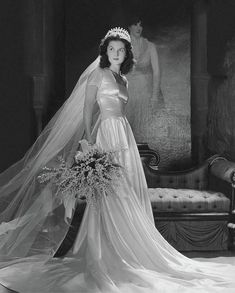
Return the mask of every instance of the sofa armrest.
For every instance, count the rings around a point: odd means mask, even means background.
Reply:
[[[151,169],[158,170],[158,166],[160,162],[160,156],[157,151],[153,150],[149,148],[147,143],[138,143],[137,145],[141,159],[143,164],[148,165]]]
[[[230,187],[230,192],[229,192],[231,200],[230,210],[232,214],[235,214],[235,162],[230,161],[223,157],[218,157],[211,161],[210,166],[210,173],[218,179],[216,180],[218,180],[229,183]]]
[[[230,161],[223,157],[216,157],[215,159],[210,162],[210,172],[215,176],[230,183],[234,188],[235,182],[235,162]]]
[[[207,160],[200,165],[187,170],[179,171],[167,171],[155,170],[151,169],[148,165],[143,162],[144,169],[147,182],[149,188],[154,188],[158,187],[167,188],[183,188],[188,189],[207,190],[208,186],[208,171],[209,165]]]

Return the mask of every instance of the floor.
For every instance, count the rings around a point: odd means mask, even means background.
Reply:
[[[212,251],[200,252],[195,251],[191,252],[184,252],[183,254],[188,257],[191,258],[207,258],[224,257],[234,257],[235,255],[235,251],[216,251],[210,252]],[[0,284],[0,293],[19,293],[19,292],[11,290],[7,288]],[[23,293],[22,291],[21,293]]]

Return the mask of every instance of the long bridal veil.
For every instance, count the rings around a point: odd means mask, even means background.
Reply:
[[[0,175],[0,261],[11,257],[20,257],[36,255],[40,254],[51,257],[57,249],[65,236],[72,218],[65,218],[69,215],[66,211],[69,207],[61,204],[58,199],[53,194],[53,188],[48,185],[43,185],[38,182],[37,177],[44,166],[55,166],[58,162],[58,156],[62,155],[67,162],[71,162],[78,147],[79,141],[83,136],[84,132],[83,123],[83,110],[87,80],[90,74],[99,65],[99,56],[82,74],[70,96],[64,104],[54,116],[33,145],[28,151],[23,158]]]

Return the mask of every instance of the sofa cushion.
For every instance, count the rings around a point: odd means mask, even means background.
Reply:
[[[160,188],[149,188],[149,194],[151,202],[154,212],[195,212],[199,213],[210,212],[229,212],[230,201],[224,194],[219,192],[201,191],[190,189],[182,189]]]

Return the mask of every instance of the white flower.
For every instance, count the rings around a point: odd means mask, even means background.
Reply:
[[[77,151],[75,155],[75,161],[77,162],[82,159],[84,155],[81,151]]]
[[[59,158],[60,164],[57,168],[49,168],[47,167],[43,168],[43,173],[38,176],[39,183],[45,183],[50,182],[56,186],[56,195],[64,205],[67,211],[67,215],[71,215],[71,207],[75,207],[75,201],[84,199],[89,203],[95,203],[104,196],[113,194],[113,189],[122,175],[123,168],[114,161],[116,151],[105,151],[94,145],[88,149],[84,152],[80,151],[76,152],[72,166],[67,164],[65,160],[61,157]],[[87,146],[87,142],[84,140],[80,142]]]

